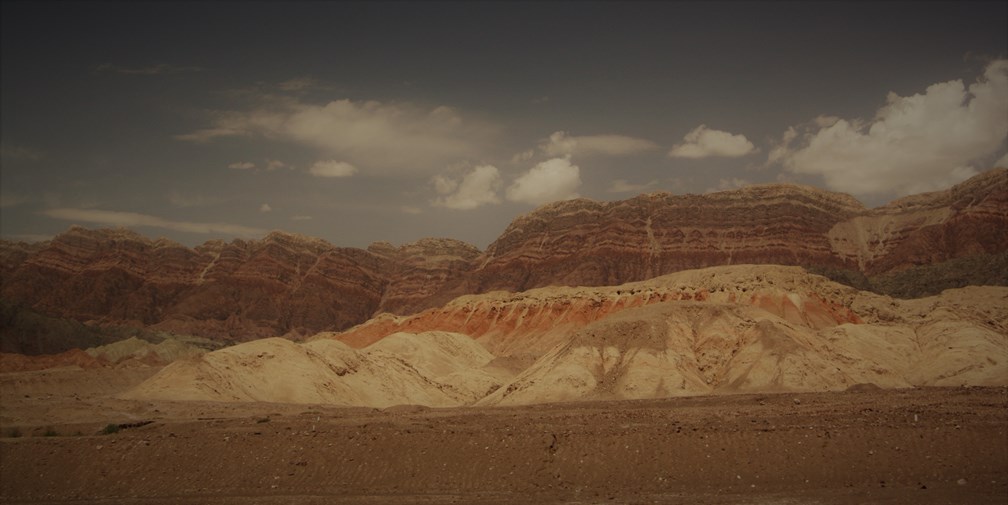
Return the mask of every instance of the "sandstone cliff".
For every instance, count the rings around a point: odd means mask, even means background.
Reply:
[[[152,240],[127,230],[91,230],[75,227],[44,244],[0,243],[0,292],[6,313],[24,311],[85,323],[90,327],[131,326],[162,332],[206,336],[230,342],[282,335],[295,339],[320,331],[341,331],[383,312],[404,315],[445,304],[460,295],[501,290],[513,292],[551,285],[612,286],[694,268],[735,264],[797,265],[847,275],[920,277],[915,269],[950,264],[960,265],[952,277],[1000,284],[1008,281],[1002,271],[972,277],[958,270],[988,266],[1008,254],[1008,169],[995,169],[945,191],[907,197],[875,209],[867,209],[851,197],[803,186],[765,185],[703,195],[648,194],[615,203],[580,199],[549,204],[516,219],[485,251],[453,239],[426,239],[399,247],[379,242],[365,250],[337,247],[322,240],[274,231],[260,240],[211,241],[192,249],[166,240]],[[3,320],[3,350],[17,352],[56,352],[108,342],[91,340],[84,345],[28,345],[13,316]],[[942,276],[928,274],[936,279],[929,292],[959,285],[940,282]]]

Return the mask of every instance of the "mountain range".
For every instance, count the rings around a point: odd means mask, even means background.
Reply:
[[[691,269],[744,264],[797,266],[856,288],[910,299],[968,285],[1008,285],[1008,170],[996,168],[943,191],[909,196],[869,210],[851,196],[804,186],[773,184],[699,195],[652,193],[610,203],[579,199],[550,203],[516,219],[484,250],[451,238],[425,239],[399,246],[379,241],[364,249],[339,247],[319,239],[276,231],[258,240],[210,241],[193,248],[163,239],[154,240],[125,229],[88,229],[76,226],[44,243],[0,242],[1,351],[28,354],[52,353],[110,343],[132,335],[157,339],[173,334],[207,337],[227,344],[281,335],[299,341],[318,332],[342,332],[384,313],[402,317],[443,306],[461,296],[501,291],[518,292],[549,286],[617,286]]]

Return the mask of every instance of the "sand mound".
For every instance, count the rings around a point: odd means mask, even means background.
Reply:
[[[254,401],[296,403],[322,403],[339,405],[385,407],[400,404],[415,404],[431,406],[451,406],[471,403],[500,385],[503,380],[482,369],[494,357],[468,336],[439,332],[416,334],[399,334],[362,350],[355,350],[338,341],[321,339],[299,345],[281,338],[263,339],[215,351],[196,358],[177,361],[123,396],[135,399],[238,401]]]

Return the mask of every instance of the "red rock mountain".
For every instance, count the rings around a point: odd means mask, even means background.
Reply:
[[[442,305],[459,295],[497,290],[518,291],[550,285],[613,286],[688,269],[731,264],[770,264],[793,265],[877,275],[984,254],[1002,254],[1008,250],[1008,171],[996,168],[945,191],[910,196],[870,210],[850,196],[803,186],[765,185],[703,195],[648,194],[615,203],[580,199],[549,204],[516,219],[485,251],[452,239],[426,239],[399,247],[379,242],[365,250],[337,247],[322,240],[274,231],[260,240],[211,241],[192,249],[163,239],[152,240],[126,230],[91,230],[75,227],[43,244],[0,243],[0,291],[5,306],[99,326],[129,326],[229,340],[246,340],[282,334],[294,338],[325,330],[343,330],[382,312],[407,314]],[[68,349],[44,349],[20,339],[10,320],[4,320],[4,352],[58,352]]]

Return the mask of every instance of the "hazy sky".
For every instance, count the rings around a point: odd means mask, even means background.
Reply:
[[[363,247],[378,239],[400,244],[428,236],[451,236],[485,248],[515,217],[549,201],[577,196],[614,201],[645,192],[699,193],[754,183],[790,181],[848,192],[872,207],[904,194],[943,188],[1008,160],[1008,3],[992,2],[771,3],[391,2],[226,3],[222,2],[2,3],[0,233],[7,239],[44,239],[77,224],[92,227],[126,226],[152,237],[164,236],[191,246],[213,238],[258,237],[275,228],[320,237],[338,245]]]

